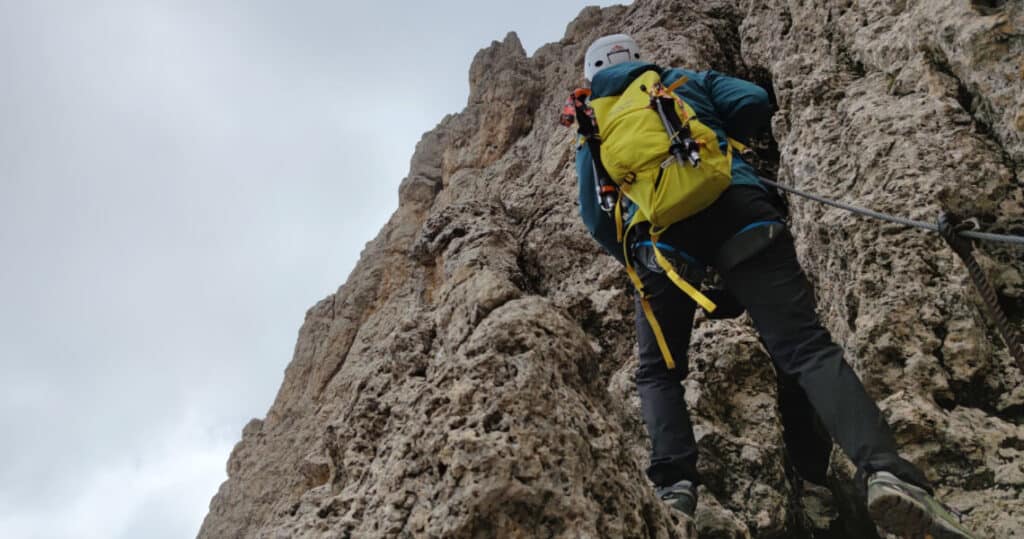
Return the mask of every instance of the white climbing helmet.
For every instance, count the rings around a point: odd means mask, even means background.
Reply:
[[[595,74],[608,66],[624,62],[640,60],[641,52],[639,46],[632,38],[625,34],[615,34],[601,37],[594,41],[587,50],[585,56],[584,76],[588,81],[592,80]]]

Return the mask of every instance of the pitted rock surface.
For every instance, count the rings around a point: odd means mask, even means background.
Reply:
[[[401,206],[366,249],[347,283],[309,310],[280,390],[266,417],[248,423],[228,462],[228,479],[213,499],[199,537],[688,537],[686,530],[663,508],[643,474],[648,448],[633,380],[636,358],[630,285],[618,265],[591,241],[577,215],[572,132],[557,125],[558,107],[578,83],[585,45],[601,35],[628,31],[658,64],[719,70],[769,87],[777,105],[770,136],[761,141],[762,170],[785,183],[861,206],[922,220],[933,220],[943,208],[978,219],[991,232],[1024,234],[1024,8],[1019,2],[848,0],[638,0],[628,7],[587,8],[567,26],[565,37],[528,57],[514,33],[476,54],[469,71],[470,97],[464,112],[447,116],[420,141],[399,191]],[[1024,515],[1024,379],[983,314],[966,271],[938,237],[789,197],[798,252],[818,295],[820,316],[893,425],[906,457],[923,467],[945,501],[958,508],[980,537],[1021,537]],[[847,459],[834,451],[828,490],[808,487],[795,473],[783,445],[773,368],[747,318],[715,322],[697,316],[686,389],[706,479],[696,520],[700,538],[863,538],[877,535],[863,510]],[[1013,323],[1024,326],[1024,255],[1010,247],[984,243],[980,256]]]

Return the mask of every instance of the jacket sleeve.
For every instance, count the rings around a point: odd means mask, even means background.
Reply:
[[[768,94],[764,89],[751,82],[727,76],[715,71],[706,71],[704,75],[704,85],[722,122],[726,131],[732,137],[745,143],[753,136],[768,126],[771,113],[771,107]]]
[[[595,182],[595,174],[590,149],[585,143],[580,142],[577,146],[576,159],[576,166],[578,185],[578,198],[580,215],[591,235],[606,251],[622,263],[624,262],[621,246],[617,241],[614,219],[600,208],[596,193]]]

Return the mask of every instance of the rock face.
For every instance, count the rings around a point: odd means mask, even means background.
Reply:
[[[568,26],[565,37],[528,58],[514,33],[478,53],[471,66],[469,105],[422,137],[400,191],[400,208],[366,250],[347,284],[309,310],[279,394],[264,420],[251,420],[228,462],[229,478],[214,498],[199,537],[688,537],[656,499],[642,472],[648,449],[631,375],[636,363],[630,285],[615,260],[601,253],[576,217],[572,133],[556,124],[557,108],[578,79],[584,48],[600,34],[629,31],[658,63],[724,71],[770,87],[778,106],[762,166],[786,183],[862,206],[928,221],[944,208],[979,218],[988,231],[1024,234],[1024,8],[1016,1],[768,0],[639,0],[629,7],[587,8]],[[1024,524],[1024,378],[983,316],[964,268],[936,236],[864,219],[791,197],[792,225],[802,261],[817,288],[821,317],[891,421],[907,457],[924,467],[945,500],[961,510],[980,537],[1021,537]],[[687,395],[696,425],[705,478],[697,521],[701,537],[863,538],[875,536],[849,483],[850,464],[836,451],[830,471],[832,494],[804,486],[788,462],[779,425],[773,369],[747,320],[710,321],[697,317]],[[1010,247],[985,244],[982,259],[1014,324],[1024,319],[1024,256]]]

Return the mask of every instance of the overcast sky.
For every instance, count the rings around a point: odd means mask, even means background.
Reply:
[[[514,29],[529,52],[562,36],[566,25],[584,5],[618,2],[553,0],[414,2],[285,1],[0,0],[0,434],[0,538],[177,538],[194,536],[224,474],[228,454],[250,417],[263,417],[279,387],[306,309],[345,281],[361,250],[391,214],[416,141],[445,115],[463,109],[468,92],[468,67],[475,52]]]

